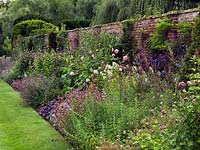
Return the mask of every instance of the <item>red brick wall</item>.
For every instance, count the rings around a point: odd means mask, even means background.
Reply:
[[[82,32],[91,32],[95,34],[96,35],[100,34],[102,32],[114,33],[117,37],[118,36],[122,35],[123,31],[123,27],[122,23],[118,22],[119,23],[107,24],[103,25],[94,27],[79,29],[76,29],[69,31],[68,32],[67,38],[69,39],[70,47],[71,47],[73,51],[74,50],[78,49],[79,45],[79,36],[80,38],[79,34]]]
[[[133,28],[132,32],[134,39],[136,43],[136,47],[138,48],[142,48],[146,46],[149,38],[155,31],[156,24],[160,22],[158,21],[164,17],[167,17],[171,19],[172,19],[173,23],[179,23],[183,21],[187,21],[190,23],[194,23],[195,20],[198,14],[198,12],[195,8],[195,10],[190,10],[183,12],[185,13],[177,14],[168,14],[157,17],[146,19],[136,22]],[[168,33],[168,39],[172,41],[177,40],[178,34],[177,36],[177,31],[175,28]]]
[[[133,26],[131,35],[132,35],[135,41],[137,49],[138,48],[144,48],[147,46],[147,42],[149,38],[155,31],[155,27],[158,22],[159,24],[160,19],[164,18],[162,17],[167,17],[171,19],[175,23],[179,23],[183,21],[187,21],[191,23],[194,23],[195,19],[196,18],[198,14],[198,10],[196,9],[191,9],[193,10],[188,10],[181,13],[176,13],[166,14],[159,16],[141,20],[136,22]],[[111,32],[109,33],[114,33],[118,36],[122,35],[123,33],[123,24],[119,22],[117,23],[109,24],[93,27],[82,29],[77,29],[70,31],[68,31],[68,36],[67,38],[69,39],[70,43],[72,49],[78,49],[79,45],[79,32],[84,31],[93,31],[94,34],[98,34],[102,31]],[[176,40],[177,38],[177,33],[176,29],[169,31],[168,36],[169,40]]]
[[[131,30],[132,32],[130,35],[130,39],[133,38],[137,48],[141,49],[142,48],[146,48],[149,37],[155,32],[155,25],[160,22],[158,21],[164,17],[167,17],[172,19],[174,23],[178,23],[182,21],[187,21],[193,24],[198,14],[198,9],[190,9],[192,10],[188,10],[181,12],[177,13],[170,13],[159,16],[150,17],[146,19],[142,19],[134,23]],[[113,33],[117,36],[121,36],[123,33],[123,23],[121,22],[117,22],[115,23],[107,24],[103,25],[86,28],[78,29],[67,31],[67,37],[65,37],[69,40],[70,46],[72,50],[76,50],[79,48],[80,44],[80,33],[85,32],[92,32],[96,35],[100,34],[103,31],[111,33]],[[168,34],[169,41],[170,40],[176,40],[178,35],[176,29],[172,29]],[[49,39],[45,40],[48,41],[48,40]],[[30,38],[32,37],[27,37]]]

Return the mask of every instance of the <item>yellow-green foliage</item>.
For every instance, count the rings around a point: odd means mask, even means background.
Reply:
[[[170,19],[166,18],[162,20],[161,19],[160,24],[159,22],[156,26],[156,31],[151,38],[149,42],[150,42],[150,47],[153,51],[160,50],[164,50],[168,49],[168,45],[166,43],[168,42],[167,35],[168,31],[172,28],[174,27],[174,25]]]
[[[49,33],[54,31],[54,32],[58,31],[58,27],[50,23],[44,22],[46,21],[38,20],[25,20],[27,21],[23,21],[19,23],[14,26],[14,36],[16,36],[20,35],[24,37],[27,36],[40,34],[44,34]]]

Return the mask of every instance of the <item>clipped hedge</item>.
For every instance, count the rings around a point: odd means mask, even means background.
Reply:
[[[27,36],[40,34],[44,34],[52,32],[58,31],[58,27],[50,23],[44,22],[46,21],[38,20],[27,20],[16,24],[14,27],[14,36],[16,36],[20,35],[24,37]]]
[[[91,22],[90,20],[81,19],[79,20],[64,20],[59,23],[58,25],[61,29],[61,25],[64,24],[65,25],[65,29],[67,30],[71,30],[77,28],[85,27],[89,27],[89,26]]]
[[[15,20],[13,24],[14,25],[15,25],[23,21],[30,20],[42,20],[46,22],[52,22],[52,21],[49,17],[45,17],[40,15],[30,14],[22,16],[21,16],[16,19]]]

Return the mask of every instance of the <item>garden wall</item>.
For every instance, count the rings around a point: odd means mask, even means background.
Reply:
[[[154,33],[156,28],[156,24],[159,23],[159,20],[165,17],[171,18],[174,23],[178,23],[183,21],[187,21],[193,24],[198,14],[198,9],[189,9],[191,10],[181,11],[171,12],[159,16],[155,16],[141,19],[136,21],[133,21],[131,26],[129,26],[131,33],[129,33],[130,39],[134,40],[136,47],[137,48],[141,49],[146,47],[147,46],[147,42],[152,33]],[[124,22],[119,22],[108,24],[90,27],[88,28],[81,28],[67,31],[65,35],[65,40],[69,42],[69,45],[73,51],[79,48],[80,44],[80,34],[83,32],[92,32],[96,35],[97,35],[103,31],[113,33],[117,36],[119,36],[123,35],[124,31],[124,26],[126,21],[122,21]],[[174,30],[169,31],[168,36],[169,40],[175,40],[178,38],[178,34],[175,28]],[[36,36],[32,37],[29,37],[25,39],[27,40],[31,40],[31,42],[34,41],[34,38],[43,37],[41,36]],[[46,43],[41,45],[46,45],[48,48],[50,44],[46,41],[52,41],[45,38]],[[39,40],[40,42],[45,40]],[[38,40],[39,39],[35,40],[38,41]],[[44,36],[47,37],[49,36]]]
[[[151,34],[155,32],[156,28],[156,24],[158,24],[160,19],[164,18],[162,17],[167,17],[171,19],[172,19],[173,23],[179,23],[183,21],[186,21],[190,23],[194,24],[195,20],[198,15],[198,9],[192,9],[181,12],[173,12],[166,14],[164,14],[161,16],[154,17],[141,20],[135,23],[132,30],[132,34],[134,38],[137,48],[143,48],[147,45],[146,43],[151,35]],[[168,32],[168,36],[169,40],[173,41],[177,39],[178,38],[178,34],[176,29],[175,29]]]

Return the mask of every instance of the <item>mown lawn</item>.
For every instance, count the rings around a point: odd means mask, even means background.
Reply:
[[[69,149],[68,145],[62,141],[62,137],[45,121],[31,108],[25,105],[20,97],[19,93],[15,92],[10,86],[0,79],[0,150],[65,150]]]

